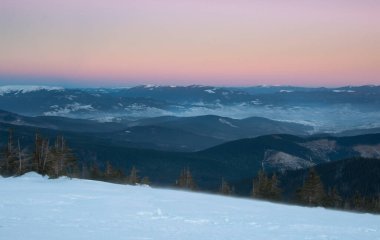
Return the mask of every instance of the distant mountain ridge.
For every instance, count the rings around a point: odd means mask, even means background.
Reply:
[[[380,127],[380,86],[370,86],[331,88],[305,88],[286,86],[274,86],[238,88],[203,86],[196,85],[190,86],[161,86],[145,85],[128,88],[121,88],[77,89],[33,86],[29,87],[4,87],[0,99],[0,108],[9,111],[28,116],[56,116],[89,119],[105,122],[114,122],[164,116],[192,117],[202,115],[215,115],[239,119],[258,116],[276,120],[301,123],[315,127],[316,131],[337,132],[354,129],[371,128]]]
[[[83,119],[73,119],[69,118],[48,116],[34,117],[28,117],[0,110],[0,123],[5,123],[14,125],[74,132],[89,135],[97,135],[102,138],[127,144],[134,143],[151,148],[172,151],[193,151],[205,149],[225,142],[238,139],[270,134],[281,134],[307,135],[312,129],[311,127],[299,124],[269,120],[264,118],[233,119],[217,116],[208,116],[188,117],[184,118],[167,116],[163,117],[143,119],[132,121],[108,122],[101,122]]]

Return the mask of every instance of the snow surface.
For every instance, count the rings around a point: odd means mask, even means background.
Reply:
[[[62,91],[65,89],[61,87],[42,86],[16,85],[8,85],[6,86],[0,86],[0,96],[3,96],[4,94],[15,93],[26,93],[31,92],[44,90],[49,91]]]
[[[44,240],[103,239],[122,240],[152,239],[165,240],[172,239],[191,240],[214,239],[218,240],[229,239],[243,240],[248,239],[256,240],[277,239],[295,240],[300,239],[368,239],[373,240],[380,239],[380,216],[365,214],[359,214],[327,210],[320,208],[309,208],[290,206],[250,200],[162,189],[153,189],[145,186],[126,186],[93,181],[63,178],[51,181],[32,172],[21,177],[15,178],[0,178],[0,239],[24,240],[29,239]]]

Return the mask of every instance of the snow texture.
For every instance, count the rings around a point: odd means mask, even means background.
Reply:
[[[333,90],[334,93],[355,93],[355,91],[353,90]]]
[[[93,181],[62,178],[55,180],[49,180],[32,172],[21,177],[15,178],[0,178],[0,239],[24,240],[29,239],[44,240],[109,239],[116,240],[121,239],[126,240],[149,239],[166,240],[171,239],[175,240],[230,239],[242,240],[249,239],[255,240],[274,239],[280,240],[315,239],[342,239],[347,240],[358,239],[380,239],[380,216],[327,210],[320,208],[309,208],[276,204],[258,201],[170,190],[154,189],[144,186],[133,186],[119,185]]]
[[[72,104],[68,104],[63,107],[59,108],[59,106],[55,105],[50,107],[55,110],[47,112],[45,112],[44,115],[47,116],[64,116],[71,113],[81,111],[95,111],[95,109],[91,106],[93,105],[83,105],[79,103],[75,102]]]
[[[49,91],[62,91],[65,89],[61,87],[42,86],[37,86],[19,85],[9,85],[7,86],[0,86],[0,96],[11,93],[27,93],[31,92],[44,90]]]
[[[301,169],[311,167],[315,165],[312,161],[310,161],[291,155],[284,152],[272,150],[267,150],[264,155],[264,159],[263,164],[264,169],[268,168],[275,168],[281,170],[279,171],[294,170]]]

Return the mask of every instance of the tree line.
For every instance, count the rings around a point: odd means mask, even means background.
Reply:
[[[365,212],[376,212],[380,213],[380,196],[374,197],[369,197],[361,196],[357,191],[354,196],[345,198],[340,195],[336,187],[333,187],[326,189],[320,177],[315,169],[311,168],[308,172],[303,182],[303,185],[295,191],[295,195],[289,199],[285,199],[283,195],[283,191],[279,180],[276,173],[271,174],[270,176],[262,170],[258,172],[252,183],[251,197],[255,199],[267,200],[274,202],[282,202],[306,206],[315,207],[319,206],[328,208],[350,210]],[[197,190],[196,183],[188,167],[182,170],[179,178],[176,182],[177,187],[195,191]],[[222,177],[218,192],[223,195],[235,195],[234,187],[223,178]]]
[[[15,176],[19,176],[25,173],[33,171],[50,178],[57,178],[63,176],[119,183],[138,184],[149,184],[149,177],[144,177],[140,178],[138,171],[133,165],[128,175],[121,170],[112,166],[109,161],[104,168],[100,168],[96,162],[90,164],[80,163],[75,156],[72,149],[68,145],[66,139],[62,136],[57,136],[53,142],[36,132],[34,138],[33,148],[30,152],[29,148],[21,145],[20,138],[15,139],[13,129],[9,129],[8,132],[7,142],[3,148],[0,155],[0,175],[6,177]]]
[[[149,177],[140,177],[138,169],[133,165],[128,174],[124,173],[121,169],[113,166],[108,160],[102,169],[96,162],[89,164],[79,162],[63,136],[57,136],[53,142],[36,132],[34,139],[33,150],[29,151],[27,147],[22,146],[20,139],[15,139],[13,130],[9,128],[7,142],[3,148],[0,157],[0,175],[7,177],[12,176],[18,176],[31,171],[54,178],[64,176],[126,184],[150,184]],[[317,172],[314,168],[311,168],[304,180],[302,185],[291,199],[284,199],[283,192],[281,185],[276,173],[269,175],[262,170],[258,172],[252,182],[251,198],[260,199],[278,202],[294,203],[306,206],[321,206],[330,208],[374,212],[380,212],[380,196],[371,198],[362,196],[357,192],[353,197],[342,198],[335,187],[326,189]],[[174,185],[175,187],[194,191],[200,190],[198,187],[189,167],[185,167],[180,171],[179,176]],[[235,188],[222,177],[218,191],[222,195],[235,195]]]
[[[19,138],[16,140],[12,129],[9,129],[8,134],[7,143],[0,156],[0,174],[3,176],[18,176],[30,171],[34,171],[43,175],[47,175],[52,178],[56,178],[62,176],[77,176],[78,172],[77,161],[73,154],[72,150],[68,146],[63,136],[57,136],[55,140],[51,142],[37,133],[35,135],[33,152],[28,151],[28,148],[22,146]]]

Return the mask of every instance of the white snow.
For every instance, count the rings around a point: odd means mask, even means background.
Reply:
[[[219,122],[223,124],[225,124],[229,126],[234,128],[238,128],[238,126],[232,124],[232,123],[225,119],[221,118],[219,118]]]
[[[55,109],[52,111],[44,112],[44,115],[47,116],[64,116],[73,112],[84,111],[95,111],[95,109],[91,106],[93,105],[85,105],[75,102],[72,104],[68,104],[63,107],[56,107],[57,105],[52,106],[49,108]]]
[[[152,84],[151,84],[147,84],[142,87],[147,88],[155,88],[159,86]]]
[[[333,92],[338,93],[353,93],[356,91],[352,90],[333,90]]]
[[[26,93],[31,92],[44,90],[49,91],[61,91],[65,89],[61,87],[44,86],[22,85],[7,85],[5,86],[0,86],[0,96],[3,96],[4,94],[15,93]]]
[[[24,176],[16,178],[0,178],[0,239],[23,240],[27,239],[50,240],[103,239],[122,240],[149,239],[166,240],[235,239],[251,239],[255,240],[272,239],[283,240],[314,239],[342,239],[346,240],[359,239],[380,239],[380,216],[327,210],[320,208],[309,208],[276,204],[258,201],[162,189],[153,189],[148,187],[119,185],[92,181],[63,178],[55,180],[45,179],[33,172]]]

